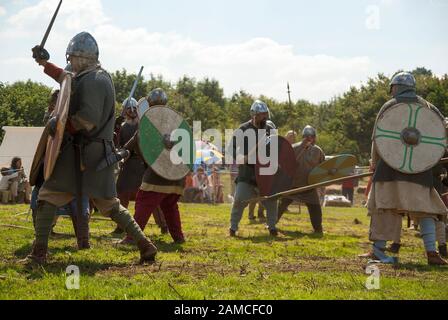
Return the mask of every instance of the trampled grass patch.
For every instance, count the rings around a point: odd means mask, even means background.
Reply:
[[[50,262],[42,267],[31,268],[18,263],[30,250],[33,237],[32,223],[26,206],[0,206],[0,299],[448,299],[448,268],[427,267],[422,241],[415,230],[403,229],[403,246],[400,256],[401,264],[397,267],[380,265],[380,289],[369,291],[366,287],[366,261],[358,258],[358,254],[368,250],[369,242],[367,237],[369,220],[365,208],[324,208],[324,224],[325,234],[321,237],[313,235],[306,208],[299,214],[295,208],[284,216],[279,224],[280,234],[278,238],[270,237],[262,222],[250,223],[245,213],[237,238],[228,238],[230,204],[216,206],[206,205],[180,204],[183,227],[188,242],[182,245],[174,244],[169,235],[162,235],[152,219],[145,231],[156,243],[160,251],[155,264],[142,266],[137,264],[139,254],[135,247],[115,245],[110,233],[115,227],[114,222],[95,218],[91,220],[92,250],[77,251],[70,218],[59,219],[55,231],[63,233],[62,237],[50,239]],[[80,271],[80,290],[67,290],[66,285],[66,268],[70,265],[78,266]]]

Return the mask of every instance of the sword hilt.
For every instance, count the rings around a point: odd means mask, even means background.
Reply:
[[[31,56],[35,59],[43,60],[47,60],[47,62],[50,58],[50,55],[48,51],[44,48],[39,45],[36,45],[36,46],[32,48],[33,55]]]

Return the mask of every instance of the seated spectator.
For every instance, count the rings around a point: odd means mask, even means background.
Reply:
[[[14,157],[11,162],[11,166],[10,170],[13,172],[17,172],[18,176],[12,180],[11,189],[12,195],[13,197],[13,201],[18,201],[18,198],[21,193],[24,193],[24,202],[28,204],[30,203],[31,187],[28,181],[22,165],[22,161],[20,157]]]
[[[193,182],[193,176],[192,172],[189,172],[186,177],[185,180],[185,186],[184,191],[183,200],[185,203],[189,203],[200,202],[201,200],[201,192],[199,188],[195,188]]]
[[[19,174],[19,172],[14,172],[8,168],[6,167],[2,167],[4,168],[1,168],[0,190],[1,191],[11,191],[11,196],[13,193],[11,189],[12,184],[12,180],[17,178]],[[15,198],[13,198],[14,202]]]
[[[193,186],[194,188],[198,188],[200,191],[200,202],[203,203],[205,202],[210,203],[211,201],[211,193],[209,181],[207,175],[206,175],[203,167],[199,167],[196,173],[193,177]]]

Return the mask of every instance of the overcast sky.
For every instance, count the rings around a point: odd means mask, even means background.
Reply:
[[[315,0],[311,1],[283,0],[228,0],[224,1],[200,0],[129,0],[125,1],[79,0],[65,0],[46,45],[54,63],[65,67],[65,49],[70,39],[78,32],[89,31],[98,41],[102,66],[110,71],[125,69],[136,74],[141,65],[145,66],[144,75],[161,74],[168,80],[175,81],[184,74],[200,79],[207,76],[219,80],[227,96],[242,88],[255,95],[264,94],[280,100],[287,100],[286,82],[290,82],[293,99],[308,99],[314,102],[324,101],[347,90],[352,85],[358,85],[380,72],[389,76],[399,69],[410,70],[423,65],[439,75],[448,73],[448,18],[448,0]],[[30,79],[55,87],[55,83],[44,74],[31,57],[30,48],[40,42],[59,0],[0,0],[0,81],[7,82]]]

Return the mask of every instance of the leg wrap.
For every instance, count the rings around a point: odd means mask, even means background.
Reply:
[[[47,245],[50,232],[52,228],[53,222],[57,209],[57,207],[45,201],[40,201],[38,207],[36,214],[35,230],[35,234],[36,238],[35,243],[38,245]]]
[[[446,233],[445,228],[446,230],[446,224],[442,221],[436,221],[436,235],[437,241],[439,246],[446,244]]]
[[[435,220],[431,218],[422,218],[424,219],[420,219],[420,224],[421,234],[424,242],[425,250],[428,252],[435,252],[436,250],[436,235],[435,224]]]
[[[113,209],[110,216],[113,221],[117,223],[120,228],[122,229],[137,242],[141,240],[146,238],[144,234],[141,229],[132,217],[127,209],[120,205],[119,209]]]

